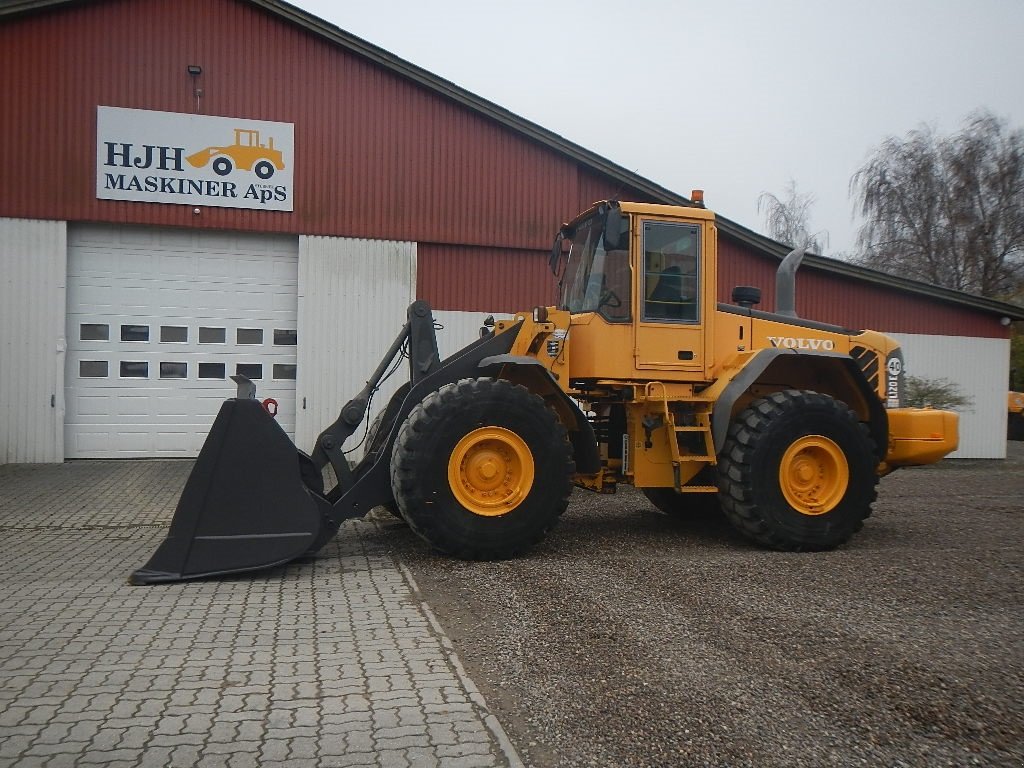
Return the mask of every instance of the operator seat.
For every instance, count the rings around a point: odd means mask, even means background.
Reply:
[[[656,319],[684,319],[684,299],[682,295],[682,286],[683,278],[680,266],[672,265],[661,271],[654,289],[647,300],[647,316]]]

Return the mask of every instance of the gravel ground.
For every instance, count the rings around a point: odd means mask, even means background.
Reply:
[[[528,764],[539,767],[600,766],[1020,766],[1024,760],[1024,614],[1020,592],[1024,522],[1024,443],[1012,444],[1008,461],[948,461],[936,466],[902,471],[882,480],[874,515],[849,545],[831,553],[789,554],[762,551],[741,539],[722,522],[678,522],[659,514],[632,488],[609,497],[577,492],[559,528],[527,558],[501,563],[464,563],[432,555],[406,527],[378,511],[381,540],[409,567],[467,667]]]

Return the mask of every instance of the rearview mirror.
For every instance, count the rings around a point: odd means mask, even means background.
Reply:
[[[622,232],[622,216],[621,211],[617,203],[611,203],[608,208],[605,216],[604,229],[604,238],[605,250],[614,250],[619,249]]]

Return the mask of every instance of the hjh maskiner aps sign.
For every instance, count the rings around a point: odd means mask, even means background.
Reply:
[[[294,124],[288,123],[97,106],[97,198],[104,199],[288,211],[293,209]]]

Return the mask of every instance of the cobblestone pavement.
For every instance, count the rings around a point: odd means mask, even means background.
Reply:
[[[151,587],[129,587],[127,573],[145,562],[164,535],[191,461],[144,461],[0,466],[0,766],[198,767],[287,765],[291,768],[346,766],[520,766],[518,755],[460,663],[409,574],[377,543],[373,521],[350,521],[317,559],[245,577]]]

